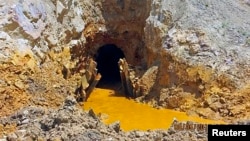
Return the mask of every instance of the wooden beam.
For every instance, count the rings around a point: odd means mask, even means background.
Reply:
[[[86,93],[86,97],[84,101],[87,101],[88,98],[91,93],[96,86],[100,80],[101,79],[101,75],[99,72],[95,77],[95,78],[88,88],[87,87]]]
[[[120,71],[120,74],[122,86],[123,90],[127,96],[134,97],[135,97],[134,93],[133,92],[133,88],[132,83],[130,79],[129,68],[127,63],[125,59],[124,57],[124,59],[120,59],[118,63]]]

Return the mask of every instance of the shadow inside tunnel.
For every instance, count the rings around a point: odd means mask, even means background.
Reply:
[[[115,45],[113,44],[107,44],[99,48],[96,55],[97,68],[99,74],[100,73],[102,77],[101,78],[101,79],[97,85],[98,88],[102,88],[111,89],[118,91],[121,90],[121,81],[120,72],[118,64],[119,59],[123,58],[125,57],[123,51]]]

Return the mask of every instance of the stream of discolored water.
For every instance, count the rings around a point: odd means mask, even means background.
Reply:
[[[117,93],[113,90],[97,88],[95,88],[88,99],[88,101],[84,103],[84,110],[88,110],[92,108],[96,114],[103,114],[108,116],[102,121],[107,124],[112,123],[116,121],[120,121],[121,128],[125,131],[133,130],[136,129],[140,130],[157,129],[168,129],[175,118],[179,121],[194,121],[199,123],[203,123],[207,124],[211,123],[215,124],[223,122],[217,121],[209,120],[196,117],[187,116],[186,113],[167,109],[158,109],[154,108],[149,105],[136,102],[133,100],[128,99],[121,94]]]

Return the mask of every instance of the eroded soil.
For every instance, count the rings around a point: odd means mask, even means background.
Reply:
[[[0,124],[0,137],[17,139],[17,138],[25,140],[30,139],[40,139],[44,140],[53,138],[59,140],[76,138],[83,139],[91,139],[89,136],[90,134],[99,139],[104,138],[112,138],[115,140],[125,139],[123,140],[131,140],[135,138],[154,139],[156,134],[158,139],[170,139],[176,134],[180,135],[180,138],[186,138],[186,132],[174,130],[167,130],[137,131],[123,132],[118,121],[105,126],[101,121],[103,117],[97,115],[93,112],[83,111],[82,103],[76,101],[77,96],[75,92],[81,77],[78,73],[72,74],[66,78],[63,69],[65,65],[59,62],[70,62],[70,55],[69,50],[65,50],[59,53],[50,52],[47,59],[37,67],[33,64],[36,63],[29,55],[22,56],[18,55],[8,62],[4,62],[0,64],[0,71],[1,85],[0,89],[1,93],[0,97],[1,101],[0,113],[1,117]],[[206,100],[202,101],[202,99],[197,100],[195,97],[190,97],[190,101],[192,105],[192,100],[201,101],[200,105],[193,104],[192,107],[196,112],[187,113],[192,116],[198,116],[218,120],[225,120],[219,116],[212,116],[208,114],[217,113],[213,111],[205,111],[206,107],[217,106],[213,108],[219,112],[225,112],[225,119],[229,119],[228,122],[237,122],[235,118],[248,119],[248,115],[244,112],[250,108],[247,104],[249,97],[249,87],[246,88],[234,93],[229,93],[218,91],[216,96],[212,95],[211,98],[205,98]],[[189,139],[198,140],[206,140],[206,133],[205,131],[201,133],[197,132],[192,132],[193,136]],[[75,127],[71,124],[72,122],[78,124]],[[74,131],[84,130],[84,132],[74,132]],[[230,107],[228,103],[234,105],[234,107]],[[232,94],[236,96],[238,97],[232,97]],[[79,124],[84,121],[85,124]],[[243,107],[241,103],[247,103],[243,105]],[[186,120],[190,120],[188,116]],[[63,137],[59,135],[63,133]]]
[[[46,61],[38,67],[34,67],[35,60],[28,55],[23,56],[17,55],[11,60],[0,64],[0,94],[0,116],[2,117],[9,116],[21,109],[28,106],[32,106],[41,107],[49,109],[53,109],[57,108],[62,105],[64,100],[66,96],[73,95],[77,85],[78,80],[76,75],[67,80],[63,78],[62,69],[62,65],[61,65],[55,61]],[[13,131],[15,125],[12,124],[8,125],[1,125],[1,130],[5,131]],[[66,58],[65,54],[61,53],[65,56]],[[3,132],[0,133],[3,135]]]
[[[0,97],[1,101],[0,113],[1,117],[0,122],[0,138],[8,140],[91,140],[134,140],[138,139],[151,140],[163,139],[165,140],[174,139],[178,134],[178,139],[182,139],[186,138],[186,135],[172,127],[171,130],[155,130],[141,131],[137,130],[128,132],[124,132],[120,127],[119,122],[115,122],[105,126],[101,121],[101,117],[97,116],[92,110],[88,111],[83,111],[83,109],[76,100],[75,90],[79,79],[77,74],[76,74],[65,80],[62,72],[63,66],[56,61],[51,62],[52,58],[45,60],[43,64],[40,65],[40,69],[32,66],[33,60],[27,55],[16,60],[14,59],[8,62],[4,62],[0,64],[1,85],[0,89],[1,93]],[[205,130],[198,132],[191,132],[192,136],[190,139],[195,140],[199,137],[199,140],[206,140],[206,134]],[[64,59],[66,58],[64,53]]]

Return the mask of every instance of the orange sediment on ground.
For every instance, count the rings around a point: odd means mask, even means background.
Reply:
[[[158,109],[154,108],[149,105],[135,102],[134,100],[130,100],[120,94],[116,94],[114,90],[96,88],[91,94],[87,102],[84,103],[84,109],[86,110],[93,109],[95,113],[107,115],[107,118],[102,121],[107,124],[112,123],[116,121],[120,121],[121,128],[125,131],[133,130],[136,129],[140,130],[157,129],[168,129],[172,123],[174,119],[181,121],[191,121],[199,123],[208,124],[221,124],[224,122],[219,121],[204,119],[197,117],[187,116],[186,113],[172,110],[164,109]]]
[[[11,125],[8,124],[4,126],[5,125],[0,124],[0,138],[1,138],[5,135],[9,133],[14,132],[16,129],[16,125],[14,124],[9,124]]]

